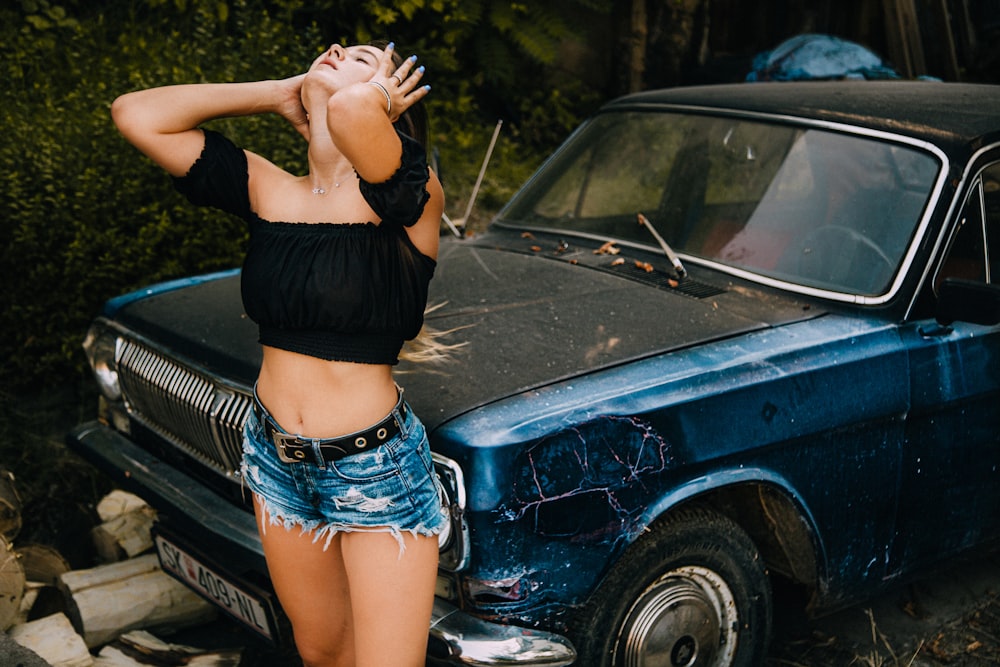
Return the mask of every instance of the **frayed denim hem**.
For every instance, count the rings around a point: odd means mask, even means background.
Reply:
[[[442,486],[434,471],[424,427],[413,412],[409,410],[400,435],[384,443],[377,449],[321,464],[279,462],[274,445],[263,437],[263,428],[253,415],[244,429],[243,456],[240,471],[243,490],[252,492],[262,536],[269,526],[281,526],[288,530],[298,527],[301,534],[327,550],[337,532],[379,532],[391,534],[399,544],[401,557],[405,550],[404,534],[409,533],[414,537],[432,537],[445,531],[450,521],[450,515]]]
[[[282,526],[287,532],[299,527],[301,536],[313,533],[312,544],[323,542],[323,550],[326,551],[337,533],[357,532],[388,533],[393,536],[399,547],[399,559],[405,554],[404,532],[414,536],[432,537],[441,533],[444,527],[435,530],[420,526],[410,529],[402,529],[392,526],[362,526],[304,519],[296,516],[284,516],[276,512],[269,501],[258,493],[252,491],[254,502],[260,512],[260,530],[265,536],[268,526]]]

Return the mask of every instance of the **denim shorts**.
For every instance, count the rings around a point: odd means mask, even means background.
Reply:
[[[442,488],[434,472],[429,445],[424,426],[409,408],[406,418],[400,420],[400,433],[379,447],[320,464],[307,462],[286,463],[279,459],[276,446],[266,438],[258,417],[252,412],[244,428],[242,475],[245,484],[258,496],[259,508],[267,519],[261,522],[263,531],[269,525],[281,525],[288,529],[299,527],[303,533],[314,531],[314,543],[325,539],[325,549],[336,532],[362,531],[391,533],[403,548],[401,533],[429,536],[439,534],[444,528],[449,516],[442,502]]]

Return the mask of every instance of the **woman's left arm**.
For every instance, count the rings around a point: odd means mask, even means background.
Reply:
[[[419,85],[424,68],[414,68],[415,58],[410,58],[394,69],[391,57],[392,47],[388,46],[383,52],[374,76],[367,82],[351,85],[332,95],[328,103],[327,123],[331,138],[337,147],[352,164],[360,177],[370,183],[381,183],[391,178],[401,166],[402,144],[392,124],[410,107],[424,98],[430,87]],[[407,232],[416,247],[425,255],[436,259],[444,201],[443,189],[432,170],[427,185],[429,196],[420,218]]]
[[[392,124],[410,107],[428,94],[429,86],[419,86],[423,73],[422,68],[414,69],[415,58],[410,58],[394,71],[391,55],[392,45],[384,50],[373,77],[367,82],[354,84],[336,92],[328,102],[327,125],[333,142],[351,163],[361,178],[371,183],[385,182],[394,174],[401,164],[402,146]]]
[[[436,259],[440,237],[440,228],[444,207],[444,196],[442,187],[435,173],[430,169],[430,176],[427,186],[429,196],[420,219],[411,227],[406,230],[415,246],[426,256]]]

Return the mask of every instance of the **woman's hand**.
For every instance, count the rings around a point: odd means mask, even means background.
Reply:
[[[304,73],[278,81],[281,92],[282,98],[275,112],[287,121],[308,141],[310,137],[309,130],[309,120],[308,115],[302,103],[301,94],[302,83],[306,75]]]
[[[394,64],[392,58],[394,46],[391,42],[384,50],[379,60],[375,75],[370,79],[368,83],[378,84],[388,95],[389,120],[394,123],[408,108],[426,96],[430,89],[428,85],[419,85],[424,73],[424,66],[414,68],[417,58],[414,54],[408,58],[397,68]]]

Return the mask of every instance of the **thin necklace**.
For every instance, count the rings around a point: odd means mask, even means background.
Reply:
[[[326,194],[328,190],[322,187],[313,187],[312,190],[312,194],[317,195],[321,195]],[[340,182],[336,182],[333,184],[335,188],[340,188]]]

